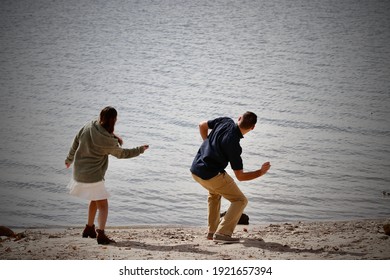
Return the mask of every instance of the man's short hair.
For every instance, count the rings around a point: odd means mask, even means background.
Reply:
[[[249,129],[253,128],[253,127],[257,122],[257,116],[255,113],[247,111],[243,114],[242,119],[240,125],[241,128],[245,129]]]

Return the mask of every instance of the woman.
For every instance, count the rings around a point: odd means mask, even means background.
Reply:
[[[117,118],[117,111],[112,107],[106,107],[101,111],[99,120],[95,120],[88,123],[83,127],[75,137],[65,162],[67,169],[74,162],[73,177],[69,185],[71,194],[78,197],[90,200],[88,215],[88,221],[82,235],[84,237],[97,238],[98,244],[108,244],[115,241],[107,237],[104,231],[106,224],[108,213],[108,202],[109,194],[106,189],[104,177],[108,166],[108,155],[112,155],[118,158],[130,158],[138,156],[146,150],[149,146],[145,145],[130,149],[124,149],[120,146],[123,144],[123,140],[114,134],[114,129]],[[97,211],[99,211],[98,218],[98,228],[95,232],[95,227],[94,222]]]

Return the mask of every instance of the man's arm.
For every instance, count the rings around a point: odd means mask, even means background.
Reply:
[[[201,121],[203,122],[199,123],[199,131],[202,138],[204,141],[207,138],[208,134],[209,127],[208,126],[208,122],[206,121]]]
[[[269,170],[271,165],[269,164],[271,163],[267,162],[263,164],[261,169],[255,171],[245,172],[242,170],[234,170],[235,175],[238,180],[241,181],[247,181],[255,179],[265,174]]]

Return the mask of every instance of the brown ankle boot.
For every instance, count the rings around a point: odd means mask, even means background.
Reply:
[[[97,233],[97,240],[98,244],[102,244],[106,245],[112,243],[116,243],[116,242],[108,237],[104,232],[104,230],[97,229],[96,231]]]
[[[87,224],[82,234],[82,237],[85,238],[89,237],[92,238],[96,238],[97,234],[96,236],[95,225],[89,226],[87,225],[89,224]]]

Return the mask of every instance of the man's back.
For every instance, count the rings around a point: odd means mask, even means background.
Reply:
[[[232,169],[242,169],[242,165],[241,154],[242,150],[239,143],[241,138],[243,137],[236,123],[232,119],[225,117],[207,121],[208,127],[211,131],[207,138],[202,144],[194,160],[191,168],[191,172],[204,179],[209,179],[224,171],[224,170],[230,161]]]

